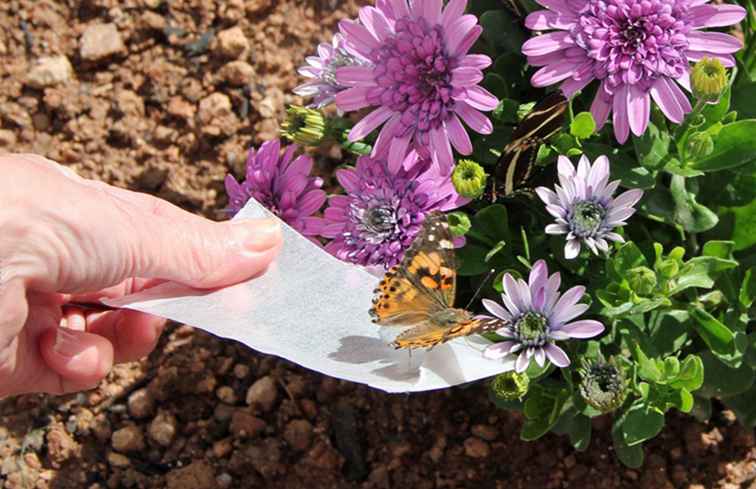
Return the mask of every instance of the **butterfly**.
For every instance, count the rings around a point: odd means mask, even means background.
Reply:
[[[533,108],[515,128],[512,134],[511,142],[505,146],[495,168],[493,181],[489,194],[493,203],[501,196],[510,196],[527,184],[532,177],[538,148],[548,139],[561,129],[564,122],[567,105],[567,99],[559,92],[554,92],[537,103]]]
[[[411,327],[398,335],[392,344],[397,349],[431,348],[454,338],[496,330],[507,325],[506,321],[499,319],[476,319],[473,313],[465,309],[453,308],[456,290],[456,269],[454,247],[448,221],[442,212],[432,212],[427,215],[419,233],[407,251],[401,263],[388,271],[374,291],[373,306],[369,311],[374,323],[385,326],[406,326]]]

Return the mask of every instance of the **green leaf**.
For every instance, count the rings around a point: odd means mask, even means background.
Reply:
[[[532,387],[525,402],[524,411],[526,419],[522,426],[521,437],[524,441],[531,441],[539,438],[548,432],[557,422],[566,408],[566,404],[569,397],[569,393],[566,389],[560,388],[547,388],[537,384]]]
[[[716,104],[706,104],[701,114],[705,117],[708,126],[721,121],[730,110],[731,96],[732,92],[729,85]]]
[[[517,101],[507,98],[502,98],[497,106],[492,113],[492,117],[495,122],[510,124],[515,124],[517,121],[517,110],[519,105]]]
[[[676,377],[669,383],[670,387],[677,389],[685,389],[690,392],[696,391],[703,385],[704,377],[704,368],[703,363],[700,357],[696,355],[690,354],[685,359],[680,366],[680,370]]]
[[[735,219],[734,227],[732,237],[735,242],[737,250],[745,250],[756,244],[756,199],[749,204],[745,206],[732,209]]]
[[[645,403],[636,401],[628,410],[622,424],[622,429],[623,441],[629,446],[637,445],[656,436],[661,431],[664,426],[665,420],[664,413],[657,408]]]
[[[756,138],[752,136],[756,133],[756,119],[747,119],[724,125],[714,139],[714,151],[709,155],[694,162],[692,167],[702,171],[717,171],[740,166],[750,162],[756,159]]]
[[[489,237],[492,243],[494,244],[500,241],[511,241],[508,219],[507,209],[502,205],[496,204],[487,207],[477,212],[472,220],[474,229],[479,233]]]
[[[635,243],[631,242],[627,242],[620,247],[612,258],[612,262],[619,277],[625,277],[631,269],[647,265],[647,260]]]
[[[481,85],[499,99],[505,99],[510,96],[510,91],[509,84],[506,79],[497,73],[491,72],[487,72]]]
[[[698,333],[711,350],[720,355],[726,355],[734,353],[735,349],[734,334],[730,329],[706,311],[698,307],[692,306],[689,309],[690,316],[696,321],[692,324]]]
[[[674,391],[674,395],[672,404],[680,411],[685,413],[689,413],[693,408],[695,403],[693,396],[687,389],[683,388],[676,391]]]
[[[505,248],[507,243],[504,241],[500,241],[486,254],[485,258],[485,262],[489,262],[496,255]]]
[[[583,451],[587,449],[590,443],[591,437],[592,427],[590,418],[587,417],[581,414],[577,414],[572,420],[567,429],[567,433],[574,448],[579,451]]]
[[[606,155],[611,162],[611,173],[612,179],[620,179],[624,187],[631,188],[649,189],[655,186],[656,180],[655,174],[650,171],[646,168],[638,165],[637,161],[626,154],[610,146],[596,143],[584,143],[583,148],[586,154],[593,160],[600,155]]]
[[[634,352],[638,366],[638,374],[642,379],[654,382],[661,381],[663,376],[661,371],[654,360],[648,357],[637,342],[634,348]]]
[[[739,302],[744,309],[750,308],[756,298],[756,272],[754,272],[756,267],[752,267],[746,271],[739,293]]]
[[[704,397],[712,397],[727,398],[744,392],[751,388],[754,382],[754,373],[752,369],[744,364],[737,368],[730,368],[718,359],[709,351],[703,351],[700,354],[704,369],[704,382],[697,394]]]
[[[706,231],[715,227],[719,220],[718,216],[711,210],[697,202],[695,196],[687,191],[685,187],[685,178],[675,174],[672,179],[670,190],[675,206],[673,221],[682,225],[685,230],[691,232],[698,233]]]
[[[641,137],[633,137],[633,142],[639,162],[645,167],[653,168],[657,168],[662,164],[669,153],[669,147],[671,138],[668,132],[659,130],[657,126],[651,122],[646,130]]]
[[[595,132],[596,124],[591,113],[589,112],[582,112],[577,114],[570,124],[570,134],[579,139],[587,139]]]
[[[623,441],[621,433],[619,430],[613,430],[612,433],[613,444],[615,452],[619,460],[626,466],[630,468],[637,469],[643,465],[644,457],[644,453],[642,445],[629,446]]]
[[[515,53],[520,53],[521,47],[526,39],[524,32],[519,27],[517,20],[507,10],[492,10],[484,13],[479,19],[480,23],[483,28],[483,35],[490,44],[497,50]]]
[[[708,256],[700,256],[691,259],[682,266],[669,292],[670,296],[677,294],[682,291],[692,287],[707,288],[711,288],[714,284],[715,277],[721,272],[738,266],[738,262],[734,260],[724,259]]]
[[[490,267],[486,264],[485,259],[488,249],[476,244],[468,243],[462,248],[456,250],[456,256],[460,263],[458,269],[459,276],[473,276],[482,274],[488,271]]]

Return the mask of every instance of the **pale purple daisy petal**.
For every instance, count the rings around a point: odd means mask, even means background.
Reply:
[[[494,360],[500,359],[510,354],[513,346],[515,346],[515,342],[509,341],[505,341],[503,342],[497,343],[487,346],[483,353],[484,357]]]
[[[566,353],[558,346],[554,344],[548,344],[544,349],[547,356],[550,361],[556,366],[562,368],[566,367],[570,365],[570,360]]]
[[[511,320],[512,316],[507,310],[496,302],[492,300],[483,298],[482,301],[483,306],[492,314],[497,317],[501,319],[507,320]]]
[[[559,330],[560,331],[566,333],[574,338],[580,338],[582,339],[595,337],[604,331],[604,327],[602,323],[594,320],[581,320],[575,322],[563,325]]]

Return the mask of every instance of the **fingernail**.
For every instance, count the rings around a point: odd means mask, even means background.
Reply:
[[[53,346],[54,351],[64,357],[73,357],[80,353],[82,349],[78,337],[67,328],[61,327],[57,327],[55,342]]]
[[[268,250],[280,242],[280,225],[277,220],[270,218],[266,219],[246,219],[234,221],[231,226],[237,242],[246,250],[258,252]]]

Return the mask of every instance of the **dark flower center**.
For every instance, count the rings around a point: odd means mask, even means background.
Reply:
[[[594,235],[598,231],[602,224],[606,215],[606,208],[601,204],[589,201],[582,201],[574,204],[569,221],[572,233],[579,237],[589,237]]]
[[[513,329],[517,340],[527,347],[532,346],[541,346],[545,344],[548,336],[548,319],[543,315],[533,311],[528,311],[519,318],[515,323]]]
[[[451,78],[452,62],[445,49],[441,26],[429,26],[423,18],[417,19],[401,19],[396,22],[395,28],[396,34],[392,39],[386,41],[376,54],[375,78],[379,85],[367,95],[372,105],[382,105],[402,114],[399,134],[414,129],[423,132],[440,126],[447,118],[453,106]]]
[[[623,373],[614,365],[603,360],[586,363],[581,371],[582,379],[579,386],[579,391],[586,402],[593,407],[604,412],[608,412],[617,408],[622,404],[626,396],[625,383],[625,379]]]
[[[357,229],[359,230],[361,238],[371,244],[378,244],[390,239],[397,229],[397,220],[395,207],[387,202],[373,202],[368,208],[353,208],[353,212],[357,220]]]

